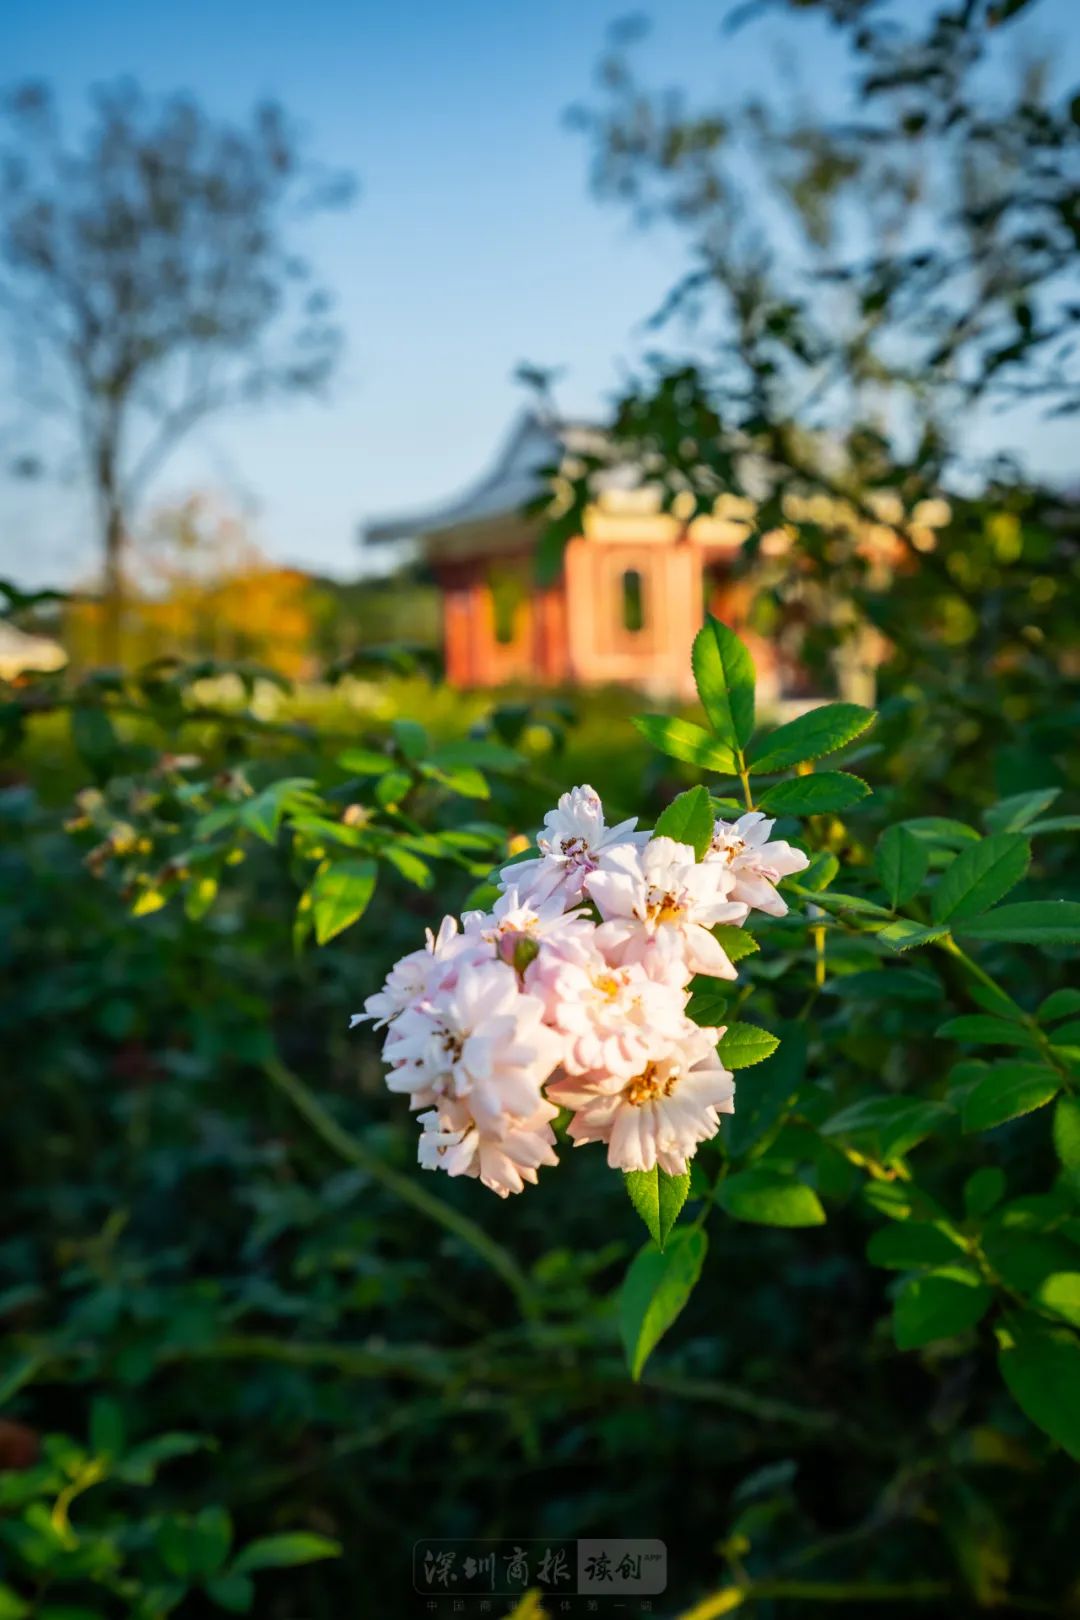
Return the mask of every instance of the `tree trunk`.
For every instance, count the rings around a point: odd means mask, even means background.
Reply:
[[[123,556],[125,532],[123,514],[115,500],[111,498],[106,506],[103,528],[103,582],[99,653],[100,661],[104,666],[118,666],[121,661],[124,594]]]

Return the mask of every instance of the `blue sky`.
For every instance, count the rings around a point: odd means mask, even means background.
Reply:
[[[279,96],[307,132],[312,154],[356,173],[362,191],[352,211],[320,220],[303,246],[338,296],[349,344],[329,405],[299,404],[208,425],[167,468],[153,493],[163,500],[196,486],[222,488],[251,505],[260,542],[278,559],[347,576],[357,571],[356,525],[451,494],[483,473],[524,398],[511,373],[521,359],[567,367],[559,402],[572,413],[597,414],[642,337],[641,326],[684,262],[675,239],[636,230],[619,210],[599,207],[588,193],[586,147],[562,122],[566,105],[587,96],[607,25],[633,8],[624,0],[256,0],[192,0],[173,8],[112,0],[4,0],[3,80],[32,76],[51,80],[76,120],[86,87],[128,73],[153,91],[190,87],[213,109],[238,114],[264,93]],[[843,81],[836,45],[820,26],[779,22],[720,39],[726,0],[664,0],[641,62],[649,81],[741,96],[748,86],[777,82],[785,62],[820,100]],[[0,484],[0,570],[32,582],[67,582],[94,558],[77,492]],[[1005,432],[1041,472],[1067,472],[1076,429],[1020,419]],[[1039,8],[1035,42],[1076,61],[1080,33],[1072,0],[1047,0]]]

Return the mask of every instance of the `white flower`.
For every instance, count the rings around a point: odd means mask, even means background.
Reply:
[[[635,832],[637,817],[629,818],[610,828],[606,827],[601,797],[587,783],[562,794],[556,808],[546,813],[543,832],[536,838],[541,857],[515,863],[503,869],[500,880],[504,888],[513,885],[537,902],[557,898],[566,909],[581,901],[585,876],[607,865],[613,850],[628,845],[632,847],[645,843],[649,834]]]
[[[599,1140],[608,1144],[608,1165],[619,1170],[649,1170],[657,1165],[670,1175],[683,1175],[699,1144],[717,1134],[720,1113],[734,1112],[734,1079],[716,1054],[716,1044],[724,1029],[700,1028],[687,1020],[680,1041],[660,1045],[641,1070],[629,1078],[600,1073],[561,1080],[547,1088],[550,1100],[575,1111],[567,1132],[576,1145]]]
[[[789,908],[774,886],[783,878],[805,870],[809,863],[808,855],[783,841],[771,842],[771,833],[775,823],[759,811],[750,811],[733,823],[717,819],[705,864],[726,864],[734,880],[730,898],[746,903],[747,907],[776,916],[784,916]]]
[[[350,1029],[365,1020],[374,1020],[373,1027],[380,1028],[392,1021],[409,1006],[440,986],[454,982],[465,954],[471,950],[475,956],[475,943],[459,933],[457,920],[450,915],[443,919],[437,935],[426,930],[426,946],[403,956],[392,968],[380,991],[365,999],[365,1012],[351,1016]]]
[[[391,1024],[383,1055],[392,1066],[386,1080],[390,1090],[410,1094],[414,1108],[444,1096],[470,1099],[470,1111],[482,1130],[498,1132],[506,1115],[531,1117],[541,1101],[540,1088],[560,1059],[560,1038],[542,1023],[544,1003],[522,989],[515,969],[499,959],[469,965],[454,983],[405,1008]]]
[[[665,837],[653,838],[642,850],[620,850],[610,857],[608,868],[588,875],[584,886],[605,920],[597,933],[597,945],[616,962],[646,961],[655,956],[664,964],[682,958],[688,977],[695,972],[733,980],[737,972],[709,929],[720,923],[742,924],[747,914],[747,904],[729,899],[735,881],[723,862],[696,863],[693,847]]]
[[[520,896],[517,886],[509,886],[490,912],[475,911],[464,913],[462,921],[466,940],[485,943],[500,959],[518,967],[521,963],[520,944],[528,941],[527,959],[532,960],[541,945],[560,956],[582,957],[587,954],[594,924],[583,912],[564,912],[561,899],[557,897],[541,900],[533,895]]]
[[[551,1120],[557,1115],[557,1107],[541,1099],[529,1116],[505,1119],[499,1131],[480,1129],[466,1101],[441,1098],[436,1108],[419,1116],[423,1131],[418,1142],[418,1162],[424,1169],[442,1169],[452,1176],[465,1175],[479,1178],[483,1184],[503,1197],[522,1191],[526,1183],[536,1184],[539,1166],[557,1164]]]
[[[612,966],[595,946],[571,959],[543,951],[528,971],[528,988],[544,1002],[546,1022],[563,1037],[562,1067],[570,1074],[598,1071],[629,1077],[640,1070],[659,1041],[678,1039],[685,1025],[685,976],[679,963],[663,977],[653,977],[639,961]]]

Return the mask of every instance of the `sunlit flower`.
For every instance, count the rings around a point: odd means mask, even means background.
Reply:
[[[660,1044],[640,1070],[630,1077],[600,1073],[562,1079],[548,1087],[549,1100],[574,1111],[567,1133],[577,1146],[598,1140],[608,1145],[608,1165],[624,1171],[660,1168],[672,1176],[684,1173],[699,1144],[717,1134],[720,1114],[734,1112],[734,1079],[717,1056],[716,1045],[724,1029],[700,1028],[686,1020],[680,1041]]]
[[[581,900],[584,880],[589,874],[607,866],[613,851],[622,846],[637,846],[647,841],[648,834],[635,832],[637,817],[629,818],[608,829],[601,801],[594,789],[586,783],[561,795],[556,808],[548,812],[536,844],[542,854],[537,858],[516,862],[501,871],[502,886],[516,886],[520,894],[528,894],[537,902],[557,897],[567,909]]]
[[[588,875],[584,887],[605,921],[597,933],[597,945],[616,962],[646,961],[655,956],[664,964],[683,959],[688,976],[697,972],[731,980],[737,976],[733,964],[709,930],[719,923],[742,924],[747,914],[747,904],[730,900],[735,879],[722,861],[696,863],[693,847],[665,837],[652,838],[641,850],[623,849],[611,854],[607,868]]]
[[[470,1110],[481,1130],[499,1132],[505,1115],[531,1117],[540,1103],[540,1087],[558,1063],[562,1049],[558,1035],[543,1025],[543,1002],[523,990],[514,969],[499,959],[470,964],[452,984],[405,1008],[392,1022],[383,1053],[391,1068],[386,1080],[390,1090],[410,1094],[414,1109],[440,1097],[469,1098]]]
[[[440,987],[452,984],[461,965],[461,958],[471,950],[475,955],[475,943],[459,932],[457,920],[450,916],[444,918],[436,935],[427,929],[425,946],[402,957],[391,970],[381,989],[364,1000],[365,1012],[351,1016],[350,1028],[370,1019],[377,1029],[388,1024],[409,1006]]]
[[[485,942],[498,957],[523,971],[538,953],[541,944],[558,957],[587,955],[593,930],[593,922],[582,913],[565,911],[559,896],[540,899],[510,885],[489,912],[473,911],[464,913],[462,920],[465,938],[470,942]]]
[[[658,1042],[678,1039],[684,1027],[687,992],[681,963],[673,964],[665,976],[653,977],[639,961],[613,966],[595,946],[570,958],[547,952],[541,953],[529,971],[528,988],[544,1002],[546,1022],[563,1037],[562,1067],[571,1075],[595,1070],[628,1077],[641,1069]]]
[[[467,1099],[457,1100],[445,1096],[428,1112],[418,1116],[423,1129],[418,1145],[418,1162],[424,1169],[442,1169],[452,1176],[466,1175],[479,1178],[483,1184],[503,1197],[522,1191],[526,1183],[536,1184],[539,1167],[556,1165],[555,1138],[550,1122],[556,1116],[557,1107],[541,1099],[530,1115],[505,1119],[500,1131],[483,1130],[474,1118]]]
[[[705,857],[705,865],[721,864],[727,867],[734,880],[730,898],[743,902],[747,907],[776,916],[784,916],[789,908],[774,886],[783,878],[805,870],[810,858],[802,851],[783,841],[771,841],[771,833],[775,822],[758,811],[750,811],[733,823],[722,820],[716,820],[712,841]]]

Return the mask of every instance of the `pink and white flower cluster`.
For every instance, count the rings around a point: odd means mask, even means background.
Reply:
[[[491,911],[448,917],[422,948],[401,959],[358,1017],[384,1028],[389,1090],[407,1095],[422,1127],[418,1155],[422,1167],[477,1177],[501,1196],[518,1192],[556,1159],[553,1123],[562,1107],[570,1111],[568,1134],[573,1143],[604,1142],[613,1168],[679,1173],[734,1106],[734,1080],[716,1053],[724,1028],[703,1028],[686,1016],[694,974],[733,979],[736,971],[712,931],[719,924],[743,924],[751,908],[782,916],[786,908],[774,885],[807,865],[804,853],[770,838],[773,823],[754,811],[731,823],[717,820],[711,845],[699,862],[691,846],[636,830],[636,817],[608,828],[599,796],[587,784],[565,793],[545,818],[536,858],[512,863],[500,873],[501,896]]]

